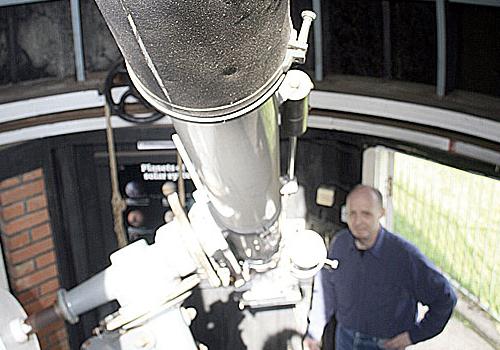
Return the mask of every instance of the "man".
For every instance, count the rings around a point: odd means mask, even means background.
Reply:
[[[384,214],[381,195],[379,191],[369,186],[359,185],[348,194],[346,201],[348,230],[342,230],[336,236],[329,249],[328,258],[338,262],[338,268],[334,270],[323,269],[316,279],[310,315],[308,332],[304,341],[305,346],[311,350],[319,350],[325,324],[335,315],[337,323],[335,338],[336,350],[403,349],[410,345],[433,337],[441,332],[449,319],[456,302],[456,296],[447,280],[418,249],[405,240],[387,231],[380,225],[379,220]],[[417,308],[417,301],[428,306],[429,310],[420,322],[416,322]]]

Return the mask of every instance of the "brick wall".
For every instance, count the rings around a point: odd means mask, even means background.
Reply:
[[[51,305],[56,298],[56,293],[59,288],[58,271],[56,260],[44,181],[44,175],[41,168],[33,171],[0,181],[0,232],[11,291],[21,303],[29,315]],[[38,334],[39,341],[43,350],[58,350],[69,349],[66,331],[62,321],[48,327]]]

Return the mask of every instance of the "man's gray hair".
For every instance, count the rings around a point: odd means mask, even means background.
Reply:
[[[379,204],[382,209],[383,207],[383,197],[381,192],[377,189],[371,186],[360,184],[358,184],[349,192],[346,198],[346,203],[352,194],[361,190],[367,189],[371,191],[376,197]]]

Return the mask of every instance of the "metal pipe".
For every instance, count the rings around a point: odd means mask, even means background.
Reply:
[[[392,61],[391,32],[390,34],[391,28],[391,21],[390,4],[388,0],[383,0],[382,3],[383,25],[383,48],[384,70],[384,77],[388,79],[392,79]]]
[[[491,6],[496,7],[500,7],[500,1],[496,0],[447,0],[450,2],[460,3],[467,4],[476,5]]]
[[[9,286],[8,282],[7,273],[6,267],[4,263],[4,259],[3,252],[2,243],[0,240],[0,289],[5,290],[9,290]]]
[[[9,6],[26,4],[40,2],[44,2],[49,1],[51,0],[0,0],[0,7]]]
[[[295,160],[297,144],[297,136],[293,136],[289,138],[290,145],[290,149],[288,167],[288,176],[291,181],[295,178]]]
[[[25,324],[31,328],[30,334],[32,333],[36,333],[48,326],[60,320],[62,320],[65,318],[61,314],[56,303],[54,306],[47,308],[33,314],[29,315],[29,317],[25,320]]]
[[[8,43],[9,55],[13,58],[18,56],[19,50],[16,38],[16,29],[15,29],[17,22],[14,9],[10,8],[11,9],[7,9],[8,13],[7,19],[8,23]],[[10,82],[15,84],[18,80],[17,60],[15,59],[9,59],[10,73]]]
[[[322,35],[322,19],[321,4],[321,0],[313,0],[312,3],[313,10],[317,16],[314,22],[314,38],[315,60],[315,81],[322,81],[324,77],[323,68],[323,58]]]
[[[36,332],[59,320],[63,319],[72,324],[78,323],[79,315],[116,298],[109,293],[106,287],[106,275],[109,269],[107,269],[95,275],[88,280],[68,291],[62,289],[58,290],[56,303],[53,305],[31,315],[27,318],[26,323],[31,326],[32,332]]]
[[[444,97],[446,90],[446,21],[445,4],[445,0],[436,0],[436,10],[437,32],[437,71],[436,94],[440,97]]]
[[[74,50],[74,56],[75,66],[77,81],[85,81],[85,69],[84,62],[83,43],[81,26],[80,5],[80,0],[70,0],[71,13],[72,25],[73,36]]]

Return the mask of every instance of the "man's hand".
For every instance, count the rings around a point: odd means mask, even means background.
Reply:
[[[318,341],[310,337],[305,337],[304,341],[303,342],[303,346],[304,350],[321,350],[321,345],[320,341]]]
[[[394,349],[401,350],[406,349],[406,347],[412,344],[412,342],[410,338],[409,332],[404,332],[388,340],[384,343],[384,347],[387,349]]]

